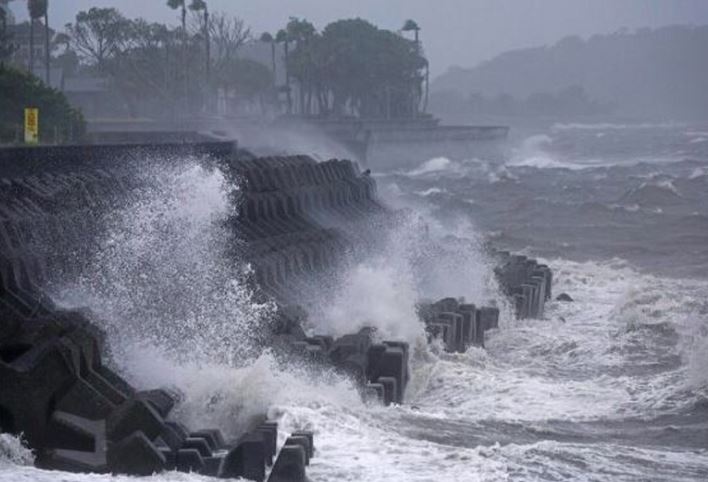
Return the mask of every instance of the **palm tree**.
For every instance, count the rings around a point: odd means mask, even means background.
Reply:
[[[304,47],[307,51],[307,47],[311,42],[317,32],[313,24],[306,20],[295,17],[291,17],[286,27],[286,31],[288,35],[288,39],[295,42],[298,50]],[[298,87],[298,95],[301,115],[306,114],[306,106],[308,103],[308,92],[312,89],[307,80],[309,76],[306,74],[300,81]],[[308,69],[306,64],[305,69]]]
[[[408,19],[404,24],[402,31],[406,32],[413,31],[415,35],[415,43],[416,49],[420,54],[421,50],[419,35],[420,28],[416,22],[412,19]],[[427,111],[428,100],[429,98],[429,63],[426,58],[425,65],[426,69],[425,78],[425,91],[422,109],[423,113]]]
[[[182,26],[181,35],[182,42],[181,49],[181,63],[184,70],[183,82],[184,94],[184,114],[186,114],[188,107],[188,83],[187,79],[188,71],[186,68],[187,50],[186,14],[186,0],[167,0],[167,6],[174,10],[181,9],[181,22]]]
[[[30,41],[29,64],[29,71],[33,74],[34,62],[34,25],[36,20],[46,15],[47,5],[47,0],[28,0],[28,9],[30,20]]]
[[[167,0],[167,4],[172,10],[181,9],[181,18],[182,30],[183,34],[186,34],[186,11],[187,7],[185,1],[186,0]]]
[[[418,47],[419,43],[419,34],[420,28],[417,23],[413,20],[412,19],[408,19],[404,24],[402,31],[406,32],[413,31],[414,31],[415,35],[415,42]]]
[[[272,79],[272,94],[273,105],[277,105],[278,97],[277,89],[276,68],[276,46],[275,39],[269,32],[265,32],[260,36],[260,41],[265,43],[269,43],[271,47],[271,57],[272,65],[271,63]]]
[[[273,84],[275,87],[276,81],[276,56],[275,39],[270,33],[266,32],[260,36],[260,41],[265,43],[269,43],[271,47],[272,72],[273,78]]]
[[[205,0],[192,0],[192,1],[189,7],[194,12],[203,11],[203,25],[205,44],[205,48],[206,56],[205,60],[206,70],[206,82],[208,86],[210,82],[210,69],[211,71],[210,52],[211,47],[210,44],[209,13],[207,4]]]
[[[45,39],[45,81],[48,86],[50,85],[50,32],[48,18],[48,0],[45,0],[44,17]]]
[[[290,88],[290,81],[289,64],[289,45],[290,39],[289,35],[287,31],[283,29],[278,31],[276,38],[276,42],[280,43],[284,43],[285,63],[285,83],[287,99],[287,110],[288,114],[292,114],[292,100]]]

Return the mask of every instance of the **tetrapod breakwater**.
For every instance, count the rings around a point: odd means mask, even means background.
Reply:
[[[306,330],[307,311],[300,304],[308,295],[308,279],[337,269],[342,259],[376,248],[375,230],[361,228],[386,224],[397,215],[378,200],[375,179],[348,160],[317,161],[307,156],[258,158],[230,143],[5,149],[0,152],[0,380],[0,429],[21,435],[36,454],[36,464],[43,468],[71,471],[144,475],[167,470],[191,471],[214,477],[243,477],[250,480],[305,480],[306,467],[316,450],[312,431],[296,431],[279,435],[277,422],[258,416],[237,437],[227,438],[218,427],[188,427],[171,417],[173,408],[180,403],[180,394],[165,388],[136,389],[108,361],[110,340],[87,311],[63,308],[55,303],[50,288],[58,274],[68,279],[93,250],[105,216],[141,190],[141,179],[134,174],[148,161],[159,169],[184,156],[195,156],[239,185],[233,214],[225,223],[252,269],[249,278],[255,296],[276,306],[265,344],[288,358],[333,368],[356,381],[364,398],[384,405],[405,403],[411,348],[406,341],[379,339],[373,326],[340,337]],[[498,327],[500,312],[497,306],[480,306],[453,297],[418,304],[418,313],[430,339],[439,338],[448,352],[463,352],[471,345],[484,346],[485,332]],[[490,249],[498,282],[519,318],[538,317],[551,293],[551,269],[525,257]]]

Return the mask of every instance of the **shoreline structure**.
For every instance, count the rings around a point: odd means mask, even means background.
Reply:
[[[274,349],[292,358],[333,367],[357,381],[363,397],[384,405],[405,403],[405,391],[409,376],[409,345],[403,341],[377,341],[372,327],[336,339],[326,335],[306,335],[302,325],[304,310],[297,305],[303,278],[332,270],[348,249],[367,240],[353,235],[363,223],[384,223],[396,214],[378,201],[375,181],[350,161],[335,159],[319,163],[307,156],[257,158],[231,142],[192,144],[74,146],[0,149],[0,368],[0,431],[21,434],[35,452],[37,467],[69,471],[147,475],[165,470],[192,471],[215,477],[240,477],[257,481],[305,481],[305,469],[316,452],[312,432],[289,433],[279,447],[278,423],[267,420],[265,414],[237,439],[227,441],[217,428],[187,427],[170,418],[170,411],[179,401],[179,395],[164,389],[138,391],[104,363],[107,339],[86,312],[60,309],[45,295],[45,287],[57,269],[65,273],[72,263],[47,251],[47,244],[72,246],[77,252],[88,253],[100,214],[114,208],[137,187],[134,168],[147,157],[158,164],[193,154],[207,159],[239,183],[241,199],[230,226],[243,241],[245,258],[254,268],[252,282],[259,297],[276,302],[278,309],[270,340]],[[448,352],[463,352],[471,345],[484,346],[484,331],[498,327],[499,308],[478,306],[453,297],[418,305],[419,317],[425,324],[429,338],[439,337]],[[519,318],[537,318],[543,314],[545,301],[551,298],[552,274],[550,268],[525,257],[490,249],[496,278]]]

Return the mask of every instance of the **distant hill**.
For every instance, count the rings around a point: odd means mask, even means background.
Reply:
[[[490,105],[524,105],[517,110],[529,111],[539,98],[551,98],[573,89],[581,93],[584,101],[593,109],[603,106],[618,115],[647,118],[696,119],[708,119],[708,27],[672,26],[654,30],[642,29],[635,32],[622,31],[611,35],[598,35],[585,40],[578,37],[567,37],[552,46],[509,51],[469,69],[454,67],[436,79],[431,85],[433,109],[438,111],[461,100],[467,101],[474,96],[472,104],[486,108]]]

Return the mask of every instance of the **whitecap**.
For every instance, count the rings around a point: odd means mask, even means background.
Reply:
[[[425,197],[430,196],[434,194],[437,194],[446,193],[447,191],[443,189],[437,187],[433,187],[423,191],[416,191],[415,194]]]
[[[413,176],[419,176],[427,174],[432,173],[448,170],[454,167],[454,162],[449,159],[445,157],[437,157],[429,160],[423,163],[418,167],[408,172],[408,175]]]

